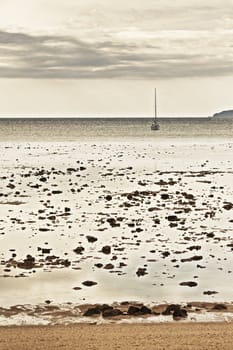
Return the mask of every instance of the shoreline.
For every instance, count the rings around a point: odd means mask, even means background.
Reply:
[[[1,341],[0,346],[0,350],[6,349],[11,350],[15,349],[22,350],[32,349],[41,350],[45,348],[48,350],[57,348],[61,348],[65,350],[78,349],[119,349],[117,350],[125,349],[129,350],[134,349],[150,350],[155,349],[204,349],[233,349],[233,343],[232,333],[233,329],[233,323],[208,323],[204,325],[200,323],[193,324],[175,323],[171,324],[165,324],[141,325],[137,324],[129,325],[103,325],[99,326],[93,325],[44,326],[0,327],[0,335]]]
[[[190,323],[194,324],[199,323],[233,323],[233,303],[198,302],[174,304],[168,303],[150,305],[137,302],[130,302],[126,301],[121,303],[103,304],[76,304],[72,303],[56,304],[48,300],[44,303],[33,305],[28,304],[22,305],[16,305],[6,308],[0,306],[0,327],[17,326],[46,326],[83,324],[96,325],[119,324],[147,324]]]

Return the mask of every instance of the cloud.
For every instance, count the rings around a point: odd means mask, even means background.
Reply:
[[[72,79],[96,78],[107,79],[113,78],[126,79],[145,79],[210,76],[231,75],[233,68],[233,51],[231,43],[232,31],[226,30],[213,32],[205,31],[165,31],[149,32],[129,29],[117,36],[109,36],[107,40],[81,40],[73,35],[39,35],[5,31],[0,31],[0,78],[33,78]]]

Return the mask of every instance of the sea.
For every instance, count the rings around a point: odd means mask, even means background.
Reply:
[[[233,135],[233,119],[203,118],[168,118],[158,119],[160,126],[160,130],[155,132],[150,129],[152,118],[94,118],[0,118],[0,141],[70,141],[89,140],[98,138],[107,140],[128,139],[142,140],[151,139],[173,139],[177,140],[188,139],[219,139],[231,139]]]

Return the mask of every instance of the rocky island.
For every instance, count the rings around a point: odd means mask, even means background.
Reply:
[[[217,113],[216,112],[213,116],[213,118],[233,118],[233,110],[227,110]]]

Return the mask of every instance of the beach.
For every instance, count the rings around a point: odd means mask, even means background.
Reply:
[[[233,340],[232,336],[233,328],[233,323],[225,323],[223,324],[213,323],[201,324],[198,323],[194,324],[167,324],[145,325],[136,324],[130,325],[104,325],[100,326],[90,325],[42,327],[0,327],[0,350],[27,350],[31,349],[38,350],[46,349],[50,350],[57,349],[71,350],[74,349],[103,350],[107,349],[120,350],[133,350],[137,349],[146,350],[159,350],[166,349],[177,350],[181,349],[188,350],[210,350],[212,349],[231,350],[233,346]]]
[[[120,309],[124,318],[130,315],[129,306],[140,307],[137,316],[143,316],[140,322],[146,322],[144,316],[145,312],[154,317],[153,322],[172,322],[172,312],[158,317],[171,304],[179,304],[187,321],[194,317],[196,322],[209,321],[230,321],[232,317],[232,184],[232,146],[228,124],[210,124],[206,139],[202,139],[203,127],[202,121],[166,122],[155,138],[143,121],[91,121],[67,121],[55,122],[8,122],[2,126],[2,133],[6,140],[1,142],[1,178],[0,201],[1,210],[0,241],[1,245],[0,268],[1,287],[0,300],[0,325],[49,325],[92,322],[92,316],[86,315],[88,308],[95,308],[98,304],[102,305],[95,313],[98,317],[103,311],[103,305],[108,304],[109,309]],[[53,140],[48,141],[50,126],[54,129]],[[5,131],[13,127],[14,141]],[[162,303],[165,307],[158,312],[157,307]],[[226,129],[228,137],[222,137]],[[177,126],[182,133],[177,134]],[[202,135],[195,138],[198,131]]]

